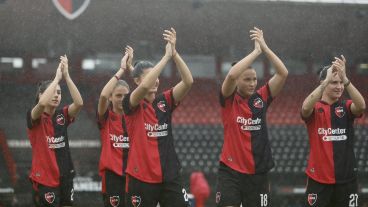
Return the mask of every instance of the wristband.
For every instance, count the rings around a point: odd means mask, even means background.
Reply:
[[[119,81],[120,80],[118,76],[116,75],[113,76]]]

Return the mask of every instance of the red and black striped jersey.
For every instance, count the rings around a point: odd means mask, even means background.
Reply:
[[[30,109],[27,113],[27,132],[32,148],[32,166],[30,174],[30,179],[45,186],[55,187],[59,186],[60,176],[74,176],[75,172],[70,153],[68,140],[67,127],[75,120],[68,116],[68,106],[66,106],[61,109],[56,110],[52,116],[44,112],[39,119],[35,121],[32,121]]]
[[[115,113],[109,108],[104,114],[103,118],[98,118],[97,114],[97,121],[100,132],[101,144],[101,153],[99,165],[99,170],[100,176],[105,170],[109,170],[120,176],[126,175],[125,174],[129,149],[129,139],[126,128],[125,123],[125,119],[124,115],[119,114]]]
[[[172,131],[172,113],[176,107],[173,96],[173,92],[172,89],[164,92],[164,93],[157,95],[153,102],[151,103],[146,100],[142,100],[137,107],[131,108],[129,101],[131,93],[125,96],[123,102],[123,106],[126,116],[126,123],[128,132],[130,139],[130,149],[128,159],[128,165],[126,173],[142,181],[150,183],[159,183],[172,180],[178,176],[181,168],[174,146]]]
[[[263,86],[247,99],[234,92],[230,97],[224,98],[220,93],[220,99],[222,120],[224,128],[224,142],[220,159],[221,162],[236,171],[247,174],[255,174],[268,172],[274,165],[268,136],[266,120],[266,115],[267,109],[272,100],[268,84]]]
[[[314,107],[313,112],[308,118],[303,118],[306,124],[308,132],[310,145],[310,150],[308,164],[306,171],[307,175],[314,180],[323,183],[331,184],[348,182],[356,178],[357,168],[353,146],[354,146],[354,130],[353,125],[355,117],[351,112],[350,107],[353,101],[349,100],[340,100],[330,105],[322,101],[317,102]]]

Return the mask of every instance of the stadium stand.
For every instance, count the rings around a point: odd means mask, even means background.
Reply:
[[[305,181],[304,170],[306,166],[309,146],[307,132],[300,118],[299,109],[307,93],[313,89],[313,84],[302,84],[315,81],[313,76],[295,76],[290,77],[283,92],[275,99],[269,110],[268,117],[270,141],[276,165],[270,174],[273,192],[284,197],[274,200],[282,206],[292,205],[297,206],[304,189]],[[195,171],[201,171],[205,174],[211,188],[215,189],[217,168],[223,140],[223,129],[221,124],[220,107],[218,102],[219,86],[218,81],[211,79],[196,79],[192,90],[177,109],[173,117],[174,126],[173,130],[177,152],[183,168],[183,173],[186,181],[185,185],[189,187],[189,175]],[[98,95],[103,86],[99,80],[109,80],[108,76],[97,77],[92,78],[87,76],[77,83],[85,102],[85,106],[75,122],[70,128],[69,133],[72,155],[77,174],[76,180],[77,192],[76,202],[86,206],[100,204],[101,200],[99,196],[100,183],[97,170],[100,152],[100,146],[99,133],[95,121],[95,109]],[[7,139],[17,167],[16,176],[18,180],[15,190],[18,197],[25,198],[18,201],[19,205],[28,205],[30,200],[30,187],[28,179],[28,171],[31,165],[31,150],[26,133],[26,124],[25,115],[28,107],[34,102],[35,81],[20,84],[16,82],[2,81],[0,91],[1,97],[6,97],[6,101],[1,101],[0,110],[1,114],[0,125]],[[366,138],[368,134],[367,121],[367,115],[357,120],[355,150],[359,168],[360,179],[367,183],[366,178],[368,174],[368,154]],[[357,87],[361,87],[366,98],[368,89],[364,84],[364,78],[354,77]],[[175,80],[162,78],[160,89],[173,85]],[[214,190],[212,190],[207,205],[214,206]],[[71,101],[69,94],[64,92],[62,105]],[[368,187],[361,184],[362,191]],[[64,84],[61,91],[67,91]],[[90,195],[94,195],[92,200]]]

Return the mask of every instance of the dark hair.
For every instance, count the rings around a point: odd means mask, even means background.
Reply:
[[[327,75],[327,71],[331,66],[332,65],[328,65],[323,67],[319,70],[319,80],[321,81],[325,80]]]
[[[239,62],[237,61],[235,61],[231,63],[231,66],[233,66]]]
[[[130,90],[130,88],[127,82],[123,80],[119,80],[114,87],[114,89],[119,86],[122,86],[127,88],[129,92]]]
[[[37,86],[38,86],[35,100],[35,104],[37,104],[39,100],[39,94],[44,92],[52,82],[52,80],[45,80],[47,81],[43,81],[39,82]]]
[[[144,70],[148,68],[153,68],[154,66],[151,62],[147,61],[139,61],[134,64],[134,70],[132,72],[132,76],[133,78],[137,78],[140,77]]]

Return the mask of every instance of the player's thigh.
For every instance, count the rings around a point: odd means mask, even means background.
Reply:
[[[33,183],[33,199],[35,206],[40,207],[55,207],[59,206],[60,200],[60,192],[59,188],[55,188],[42,185],[41,184]]]
[[[243,175],[242,183],[241,187],[242,197],[242,202],[243,206],[250,207],[267,207],[271,206],[271,202],[270,185],[269,179],[267,173],[262,174],[248,175]]]
[[[127,188],[126,197],[126,206],[129,207],[135,207],[139,206],[150,207],[156,207],[159,201],[159,199],[161,188],[160,184],[154,184],[143,182],[131,176],[127,176],[126,190]]]
[[[160,198],[160,206],[163,207],[168,207],[172,206],[181,207],[186,207],[190,206],[189,201],[188,195],[186,189],[183,188],[181,177],[179,177],[171,181],[163,184],[162,188],[162,192]]]
[[[336,184],[335,190],[334,193],[334,206],[339,207],[346,207],[344,206],[351,207],[357,207],[359,206],[359,202],[358,187],[357,181],[356,179],[352,181],[347,183],[341,184]]]
[[[60,184],[60,205],[63,206],[73,206],[74,196],[73,178],[74,177],[64,177],[66,178],[62,178]]]
[[[104,203],[105,207],[125,207],[125,184],[126,180],[125,176],[121,176],[114,173],[110,171],[105,171],[105,175],[103,177],[105,186],[105,192],[103,195]]]
[[[240,183],[240,174],[237,172],[226,166],[222,164],[220,164],[220,168],[219,169],[217,178],[216,195],[216,203],[218,207],[233,206],[240,206],[241,202],[241,193],[239,185]]]
[[[305,207],[312,207],[310,206],[317,207],[329,207],[330,202],[332,197],[333,190],[333,186],[317,182],[310,178],[308,178],[307,183],[306,192],[304,196],[304,203]]]

